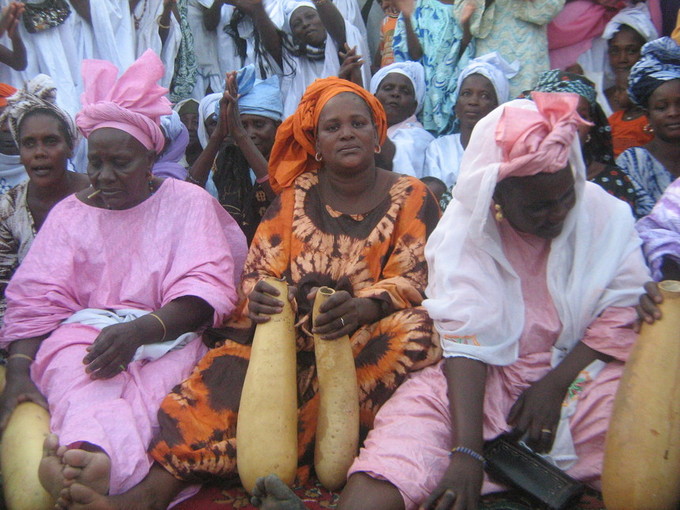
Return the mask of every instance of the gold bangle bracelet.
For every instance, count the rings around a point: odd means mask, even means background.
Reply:
[[[25,354],[19,353],[14,353],[16,354],[11,354],[7,359],[8,361],[14,359],[25,359],[30,361],[31,362],[36,361],[30,356]]]
[[[156,21],[159,27],[163,29],[170,29],[171,27],[171,25],[164,25],[161,23],[161,19],[162,15],[159,15]]]
[[[157,314],[153,313],[149,313],[149,315],[157,319],[160,323],[163,329],[163,335],[160,341],[163,342],[166,338],[167,334],[167,330],[166,326],[164,322]]]

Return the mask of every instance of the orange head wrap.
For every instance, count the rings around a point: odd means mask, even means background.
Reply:
[[[0,107],[7,106],[7,98],[11,96],[18,91],[16,88],[10,85],[4,83],[0,83]]]
[[[298,176],[305,172],[319,169],[322,163],[315,161],[317,127],[320,114],[326,103],[332,98],[344,92],[352,92],[361,97],[369,106],[381,145],[385,141],[387,127],[386,116],[381,103],[365,89],[349,81],[335,77],[316,79],[306,90],[295,112],[286,119],[277,130],[275,141],[270,155],[269,168],[270,184],[276,193],[291,185]]]

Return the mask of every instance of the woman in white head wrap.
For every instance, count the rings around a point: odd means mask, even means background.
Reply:
[[[483,442],[511,430],[537,451],[546,453],[572,476],[598,488],[601,473],[605,436],[614,393],[636,335],[632,327],[637,315],[634,308],[648,275],[628,206],[586,180],[576,127],[584,123],[577,113],[578,96],[571,93],[532,93],[535,104],[523,99],[504,104],[480,121],[471,138],[453,200],[425,247],[430,276],[424,304],[438,331],[445,360],[438,365],[421,370],[404,383],[378,413],[374,426],[352,467],[339,509],[395,508],[398,501],[407,509],[417,508],[466,509],[476,508],[479,496],[500,488],[484,477]]]
[[[510,64],[497,53],[493,52],[473,59],[462,71],[458,79],[457,93],[454,110],[458,132],[437,138],[427,148],[425,158],[424,175],[439,178],[449,189],[455,185],[464,151],[468,144],[473,129],[477,122],[495,108],[509,99],[509,79],[517,73],[520,66],[518,60]]]
[[[375,161],[380,167],[419,178],[423,175],[424,156],[426,148],[434,138],[415,117],[422,109],[425,92],[425,82],[424,69],[420,63],[409,61],[394,63],[379,70],[372,78],[370,84],[370,91],[378,98],[386,112],[388,128],[387,133],[388,137]]]
[[[369,52],[366,40],[352,23],[346,20],[332,1],[283,0],[284,19],[283,30],[279,30],[265,12],[261,2],[254,2],[246,11],[253,19],[261,41],[271,58],[279,68],[283,95],[283,118],[287,117],[295,111],[305,90],[315,79],[338,75],[340,68],[339,56],[344,59],[349,48],[356,48],[356,55],[369,56]],[[363,63],[354,58],[355,66],[361,75],[362,84],[367,85],[370,80],[370,68],[368,62]]]

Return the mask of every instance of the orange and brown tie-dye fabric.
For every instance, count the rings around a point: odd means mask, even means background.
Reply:
[[[427,274],[424,252],[426,239],[438,220],[439,207],[423,183],[414,178],[403,176],[397,177],[388,194],[374,209],[363,215],[343,215],[324,204],[319,193],[317,172],[304,173],[274,202],[260,225],[250,250],[244,273],[242,288],[245,297],[259,279],[265,276],[283,277],[297,289],[298,314],[301,319],[311,309],[305,298],[311,288],[324,285],[356,295],[386,301],[394,312],[375,323],[361,327],[351,337],[360,391],[360,415],[362,439],[371,427],[378,410],[410,372],[433,363],[439,356],[438,347],[432,343],[432,323],[420,304],[426,284]],[[224,479],[236,476],[236,420],[243,381],[247,368],[253,329],[245,314],[247,303],[243,298],[240,313],[222,329],[226,340],[207,354],[188,379],[164,400],[159,413],[160,433],[152,448],[152,456],[176,477],[189,481],[205,481],[216,477]],[[297,327],[299,425],[299,479],[304,482],[310,474],[313,458],[318,402],[313,340],[304,327]]]

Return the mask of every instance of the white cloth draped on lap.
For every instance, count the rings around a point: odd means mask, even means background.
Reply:
[[[151,313],[144,310],[132,309],[106,310],[102,309],[88,308],[77,312],[63,322],[63,324],[76,323],[82,324],[93,327],[100,330],[108,326],[129,322]],[[167,353],[172,351],[181,349],[200,335],[194,332],[188,332],[174,339],[165,341],[142,345],[136,351],[132,361],[152,360],[157,360]]]
[[[492,197],[497,181],[501,149],[495,142],[495,128],[506,105],[535,110],[534,102],[519,99],[501,106],[478,123],[474,130],[486,136],[473,136],[465,153],[452,201],[426,245],[426,256],[429,268],[429,282],[424,303],[440,335],[444,355],[470,357],[493,365],[509,365],[517,359],[519,341],[525,317],[520,280],[504,254],[499,233],[492,212]],[[633,229],[633,219],[626,204],[610,196],[595,185],[585,182],[585,171],[578,140],[575,136],[570,149],[569,159],[575,178],[576,204],[566,219],[562,233],[553,240],[547,266],[548,287],[562,323],[562,331],[553,349],[552,362],[553,367],[580,341],[586,329],[605,308],[612,306],[630,306],[636,304],[644,283],[649,277],[644,270],[639,239]]]

